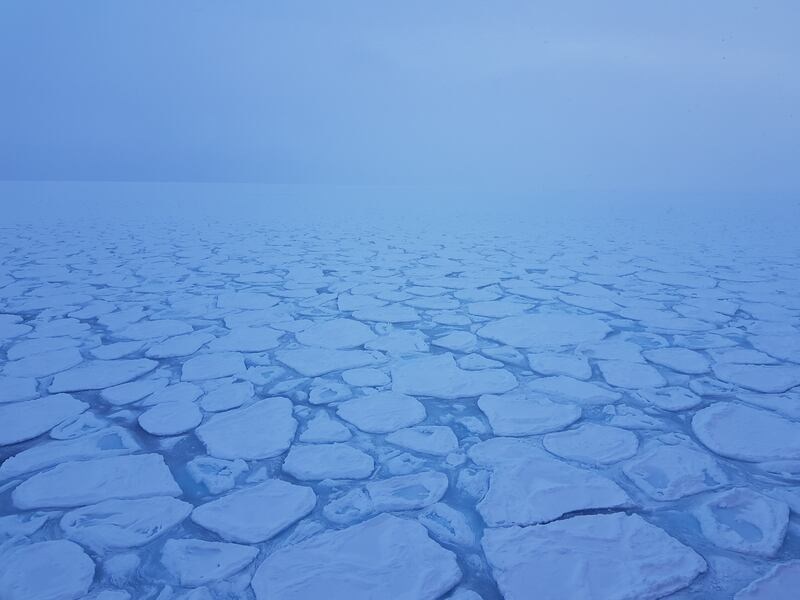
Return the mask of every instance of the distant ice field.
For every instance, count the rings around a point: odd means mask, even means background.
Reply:
[[[535,210],[412,212],[392,220],[380,209],[273,210],[263,206],[249,217],[220,204],[216,212],[164,211],[150,204],[145,218],[133,212],[67,215],[60,204],[58,216],[41,214],[0,225],[0,600],[417,599],[493,600],[796,599],[800,583],[800,242],[791,219],[751,218],[742,212],[604,211],[601,206],[538,216]]]

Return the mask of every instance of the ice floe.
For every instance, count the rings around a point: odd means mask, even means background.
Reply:
[[[148,359],[120,359],[118,360],[106,360],[86,361],[78,366],[55,375],[48,390],[52,393],[102,389],[128,382],[152,371],[159,365],[156,361]]]
[[[293,445],[283,462],[283,470],[297,479],[302,481],[331,479],[362,479],[370,476],[374,469],[374,461],[370,455],[352,446],[342,443],[333,444],[317,444],[309,445],[297,444]]]
[[[276,358],[282,363],[306,377],[317,377],[328,373],[369,366],[382,363],[384,359],[380,353],[360,350],[341,350],[321,348],[298,348],[296,349],[284,350],[276,352]]]
[[[0,481],[59,464],[66,461],[81,460],[133,453],[141,448],[129,431],[121,427],[113,426],[68,439],[48,441],[25,449],[5,460],[0,466]]]
[[[663,376],[654,368],[648,365],[639,363],[616,360],[602,360],[597,363],[600,370],[606,382],[612,386],[620,388],[635,389],[661,387],[667,383]]]
[[[258,549],[250,546],[231,543],[206,541],[199,539],[168,539],[164,545],[161,555],[161,562],[180,585],[187,587],[195,587],[225,579],[244,569],[254,560],[258,553]]]
[[[448,478],[444,473],[432,471],[421,471],[421,472],[396,476],[368,482],[364,486],[355,488],[328,503],[324,508],[324,516],[334,523],[348,523],[365,518],[371,514],[393,511],[413,510],[427,507],[441,500],[449,486]]]
[[[524,440],[509,438],[496,438],[475,445],[469,451],[470,458],[477,464],[492,469],[488,491],[476,507],[488,526],[499,527],[549,522],[570,513],[588,509],[604,509],[622,507],[631,503],[629,497],[616,483],[594,471],[575,467],[554,458]]]
[[[682,387],[664,387],[660,388],[638,390],[638,396],[647,402],[663,410],[677,412],[688,410],[693,408],[702,403],[702,398],[690,390]]]
[[[246,544],[254,544],[266,541],[312,511],[316,503],[316,495],[312,489],[308,487],[294,485],[277,479],[271,479],[262,483],[235,491],[197,507],[192,511],[191,519],[200,526],[217,534],[224,540]]]
[[[66,512],[60,521],[60,526],[67,538],[79,543],[97,554],[142,546],[161,535],[187,518],[192,510],[192,505],[169,496],[155,496],[157,497],[124,500],[112,499]]]
[[[10,402],[16,402],[35,398],[37,395],[36,391],[37,383],[35,378],[26,378],[8,377],[0,375],[0,404]]]
[[[789,522],[789,508],[784,502],[764,496],[746,488],[735,488],[709,496],[694,513],[699,521],[703,535],[719,547],[739,552],[767,557],[771,557],[775,555],[783,543]]]
[[[69,394],[54,394],[31,400],[20,402],[0,404],[0,446],[13,444],[31,439],[47,432],[60,423],[83,412],[88,408],[88,404],[78,400]]]
[[[62,463],[49,470],[38,473],[25,480],[12,491],[12,500],[15,506],[22,509],[72,507],[90,504],[113,498],[140,498],[159,495],[178,496],[183,492],[174,479],[162,456],[157,454],[141,454]]]
[[[661,598],[684,588],[708,568],[701,556],[666,533],[638,516],[618,514],[580,516],[544,525],[490,529],[485,532],[482,544],[501,592],[507,600],[521,600],[526,598],[592,600],[599,598],[610,600]]]
[[[575,379],[586,380],[590,378],[592,373],[591,368],[585,357],[581,356],[565,354],[542,352],[527,355],[528,362],[532,370],[545,376],[556,375],[564,375]]]
[[[539,351],[601,340],[612,330],[604,322],[594,317],[561,313],[537,313],[504,318],[491,322],[477,331],[479,336],[511,346]]]
[[[172,337],[162,342],[150,346],[145,353],[146,357],[154,359],[160,359],[187,356],[193,354],[211,341],[215,339],[215,336],[206,332],[194,332]]]
[[[202,409],[208,412],[220,412],[239,407],[249,401],[254,395],[254,388],[251,382],[246,381],[234,383],[225,383],[205,394],[200,402]]]
[[[464,514],[447,504],[438,502],[421,511],[418,519],[429,531],[432,537],[445,544],[467,547],[474,545],[476,541],[476,536],[468,519]]]
[[[360,597],[391,598],[395,600],[434,600],[455,586],[460,580],[462,575],[454,554],[432,541],[423,526],[413,521],[389,515],[381,515],[370,520],[339,531],[326,532],[294,545],[280,549],[268,556],[259,566],[251,584],[258,600],[279,599],[287,600],[324,597],[331,598],[353,598]],[[309,564],[315,565],[315,569],[308,569]]]
[[[194,381],[221,378],[245,372],[245,365],[243,357],[239,352],[217,352],[219,353],[201,354],[188,359],[182,366],[181,379],[184,381]]]
[[[297,422],[293,417],[291,400],[280,397],[274,397],[260,400],[246,407],[215,414],[195,430],[197,437],[202,441],[210,455],[222,459],[235,459],[239,458],[249,460],[268,458],[279,455],[286,451],[293,441],[297,427]]]
[[[340,375],[345,383],[351,386],[358,387],[379,387],[387,385],[390,381],[389,376],[381,370],[367,367],[346,370]]]
[[[319,322],[295,334],[297,341],[307,346],[335,349],[341,349],[356,348],[362,346],[376,337],[370,327],[359,321],[348,319],[334,319],[332,320]]]
[[[341,403],[337,408],[337,415],[341,418],[363,431],[371,433],[387,433],[419,423],[426,418],[426,411],[422,403],[410,396],[391,391],[385,391],[358,397]]]
[[[666,348],[658,348],[647,350],[642,353],[647,360],[655,364],[660,365],[681,373],[698,375],[708,372],[710,364],[708,359],[698,352],[686,348],[676,347],[668,347]]]
[[[705,491],[720,488],[728,482],[728,477],[715,460],[707,454],[683,441],[673,443],[671,439],[666,443],[656,442],[648,449],[624,465],[623,471],[640,489],[653,499],[664,501],[675,500]]]
[[[305,429],[301,433],[298,438],[300,442],[311,443],[317,443],[340,442],[346,441],[352,437],[352,433],[342,422],[332,418],[326,411],[321,410],[306,422]]]
[[[621,398],[621,394],[596,384],[579,380],[564,376],[552,376],[531,380],[528,385],[531,390],[541,393],[558,402],[572,402],[582,405],[603,405],[616,402]]]
[[[512,373],[504,369],[488,369],[477,371],[468,371],[459,368],[450,352],[444,354],[400,361],[392,367],[392,389],[397,392],[417,396],[426,396],[444,399],[454,399],[485,394],[504,393],[516,387],[518,382]]]
[[[53,540],[24,545],[13,548],[1,554],[2,560],[0,567],[0,590],[3,600],[78,600],[86,597],[95,575],[95,565],[89,556],[75,543],[65,540]]]
[[[4,376],[22,378],[31,377],[40,378],[66,370],[83,362],[83,357],[78,349],[71,347],[42,353],[6,362],[3,368]]]
[[[581,418],[582,410],[579,406],[552,402],[543,394],[514,391],[500,395],[483,395],[478,400],[478,406],[486,416],[495,435],[502,436],[527,436],[562,430]]]
[[[733,600],[794,600],[797,591],[800,587],[800,560],[794,560],[775,565],[767,574],[751,583],[736,594]]]
[[[800,423],[786,419],[775,413],[735,402],[727,403],[720,402],[698,411],[692,419],[692,429],[702,443],[718,454],[731,458],[753,462],[783,460],[800,460]]]
[[[152,435],[167,436],[182,434],[195,428],[202,420],[202,413],[194,403],[189,401],[177,401],[157,404],[140,415],[138,421],[141,428]]]
[[[458,440],[450,427],[430,425],[432,426],[420,426],[405,428],[389,433],[386,437],[386,441],[390,443],[415,452],[440,456],[446,456],[458,449]]]
[[[549,452],[565,459],[595,465],[611,464],[627,459],[635,455],[638,449],[638,437],[633,433],[625,429],[592,423],[584,423],[575,428],[546,435],[543,439],[543,445]]]
[[[206,456],[197,456],[186,465],[187,471],[192,479],[196,482],[204,485],[211,494],[219,494],[234,488],[236,484],[236,478],[248,471],[247,463],[242,458],[230,461]]]
[[[800,365],[761,365],[719,363],[713,366],[713,373],[721,380],[749,390],[766,393],[780,393],[785,392],[800,385]]]

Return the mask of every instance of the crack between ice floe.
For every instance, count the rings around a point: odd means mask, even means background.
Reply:
[[[537,524],[543,525],[566,520],[580,516],[605,515],[619,513],[631,513],[631,507],[616,507],[614,508],[605,508],[583,509],[569,512],[548,521],[544,521]]]

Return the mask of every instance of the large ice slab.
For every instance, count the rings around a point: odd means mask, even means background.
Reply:
[[[359,520],[376,513],[419,509],[427,507],[441,500],[450,485],[446,474],[434,471],[422,471],[420,472],[371,481],[360,487],[354,488],[342,496],[331,501],[324,507],[324,514],[331,522],[344,524]]]
[[[376,337],[370,327],[361,322],[350,319],[334,319],[317,323],[295,334],[297,341],[307,346],[337,349],[357,348],[372,340]]]
[[[592,423],[584,423],[575,428],[546,435],[543,439],[543,446],[551,453],[568,460],[573,460],[592,465],[598,465],[611,464],[632,457],[638,450],[638,438],[633,432],[620,428]]]
[[[464,513],[442,502],[438,502],[425,509],[419,514],[418,519],[429,531],[430,535],[435,539],[444,543],[464,547],[469,547],[475,545],[476,537],[469,520]]]
[[[252,382],[244,381],[245,382],[227,383],[222,385],[205,394],[200,402],[201,407],[206,411],[211,412],[219,412],[237,408],[244,404],[252,398],[254,394],[254,388]]]
[[[678,387],[663,387],[661,388],[647,389],[638,391],[638,396],[647,402],[663,410],[674,412],[679,412],[693,408],[702,403],[702,398],[689,389]]]
[[[358,320],[363,321],[386,323],[413,323],[419,320],[419,316],[417,312],[410,307],[397,304],[393,304],[385,306],[363,308],[354,312],[353,317]]]
[[[254,486],[241,489],[195,508],[191,516],[192,520],[199,525],[217,534],[224,540],[248,544],[254,544],[266,541],[312,511],[316,503],[316,493],[309,487],[295,485],[276,479],[271,479]]]
[[[418,426],[401,429],[388,434],[385,438],[387,442],[415,452],[439,456],[445,456],[458,450],[458,440],[452,430],[446,426],[428,425],[426,426]]]
[[[525,600],[533,597],[543,600],[562,600],[566,598],[577,600],[637,600],[661,598],[686,587],[708,567],[702,557],[660,529],[648,523],[638,515],[611,514],[579,516],[545,525],[488,529],[481,543],[501,592],[507,600]]]
[[[139,445],[127,430],[117,426],[106,428],[70,439],[47,441],[26,449],[7,459],[0,465],[0,481],[56,465],[66,461],[83,460],[132,453],[140,449]]]
[[[685,443],[655,443],[652,447],[624,465],[623,471],[641,490],[654,499],[664,501],[676,500],[680,498],[721,487],[728,482],[728,477],[713,458],[706,453]]]
[[[0,446],[13,444],[31,439],[47,432],[60,423],[83,412],[88,408],[87,404],[67,394],[55,394],[36,399],[20,402],[0,404]]]
[[[246,369],[242,354],[235,352],[218,352],[214,353],[196,355],[186,361],[182,366],[181,377],[182,381],[196,381],[221,378],[243,373]]]
[[[333,418],[325,411],[321,410],[306,422],[305,430],[298,437],[300,442],[313,443],[343,442],[349,440],[352,436],[350,429],[342,422]]]
[[[755,349],[759,350],[779,359],[796,363],[800,363],[800,330],[795,328],[784,335],[767,333],[753,336],[749,339],[752,345]]]
[[[187,463],[186,468],[191,478],[196,482],[204,485],[211,494],[219,494],[235,488],[237,478],[248,470],[247,464],[242,458],[230,461],[206,456],[197,456]]]
[[[549,522],[572,512],[589,509],[604,509],[622,507],[630,503],[628,496],[615,482],[591,470],[578,468],[556,459],[526,441],[510,438],[497,438],[474,445],[469,452],[469,456],[476,464],[492,469],[489,490],[476,507],[489,527],[503,527],[511,525],[524,525]]]
[[[24,378],[0,376],[0,404],[5,403],[32,399],[37,396],[36,387],[37,389],[37,383],[35,378]]]
[[[231,543],[205,541],[198,539],[168,539],[162,550],[161,562],[183,587],[195,587],[228,578],[248,566],[258,554],[258,549],[254,547]]]
[[[478,330],[478,335],[511,346],[539,351],[566,346],[575,346],[579,344],[600,341],[612,330],[603,321],[595,317],[562,313],[536,313],[509,317],[493,321]]]
[[[185,334],[192,332],[192,328],[189,324],[179,320],[169,319],[150,320],[146,319],[130,325],[119,331],[115,332],[115,336],[123,339],[142,340],[163,338]]]
[[[667,383],[663,376],[654,368],[650,365],[620,360],[602,360],[597,363],[604,378],[609,385],[620,388],[632,389],[653,388],[662,387]]]
[[[423,405],[413,397],[393,391],[386,391],[359,397],[343,402],[336,408],[338,416],[365,432],[374,433],[387,433],[419,423],[425,419],[426,411]]]
[[[217,338],[208,345],[209,350],[213,352],[261,352],[275,348],[280,345],[279,340],[284,333],[267,326],[240,326],[232,329],[225,335]]]
[[[283,470],[297,479],[302,481],[330,479],[362,479],[368,477],[374,471],[374,461],[370,455],[345,443],[333,443],[335,444],[293,445],[286,457],[283,464]]]
[[[181,434],[193,429],[202,422],[202,413],[193,401],[181,400],[183,401],[165,402],[157,404],[140,415],[138,419],[140,427],[150,434],[160,436],[168,436]]]
[[[702,374],[709,371],[709,360],[704,356],[698,352],[686,348],[676,347],[666,347],[647,350],[642,353],[645,358],[652,363],[660,365],[681,373],[690,374]]]
[[[195,430],[198,437],[206,447],[209,454],[215,457],[225,459],[241,459],[253,460],[273,457],[283,453],[288,449],[294,437],[297,427],[297,422],[292,415],[292,402],[279,396],[260,400],[246,407],[232,410],[214,415]]]
[[[698,411],[692,419],[692,429],[700,441],[717,454],[735,459],[755,462],[777,460],[800,460],[800,423],[786,419],[776,413],[733,402],[727,403],[720,402]]]
[[[773,365],[728,364],[720,363],[713,366],[713,373],[720,379],[746,389],[766,393],[782,393],[800,385],[800,365],[791,365],[787,364]]]
[[[51,469],[37,474],[24,481],[12,491],[12,501],[17,508],[24,509],[70,507],[86,505],[113,498],[139,498],[151,496],[179,496],[182,492],[160,454],[142,454],[63,463]]]
[[[158,365],[157,361],[146,359],[120,359],[118,360],[103,360],[87,361],[76,367],[56,374],[49,388],[51,393],[102,389],[128,382],[154,370]]]
[[[187,518],[192,510],[192,505],[169,496],[155,496],[157,497],[134,499],[111,499],[70,511],[61,518],[60,525],[66,537],[81,544],[97,554],[142,546],[161,535]]]
[[[146,358],[160,359],[187,356],[193,354],[211,341],[215,339],[214,335],[201,331],[175,336],[149,347],[145,354]]]
[[[434,600],[455,586],[462,577],[454,555],[431,540],[423,526],[416,522],[389,515],[381,515],[363,523],[338,531],[326,532],[294,545],[282,548],[268,556],[259,566],[251,584],[258,600],[303,600],[309,598],[390,598],[394,600]]]
[[[762,577],[754,581],[734,595],[734,600],[795,600],[800,584],[800,560],[795,560],[775,565],[771,570]]]
[[[444,354],[400,361],[392,367],[392,390],[405,394],[419,396],[427,396],[444,399],[453,399],[491,394],[503,393],[515,388],[519,384],[513,374],[505,369],[488,369],[477,371],[468,371],[459,368],[450,352]]]
[[[0,568],[0,596],[4,600],[77,600],[85,598],[94,578],[95,566],[90,557],[75,543],[65,540],[55,540],[34,543],[13,548],[3,553]]]
[[[275,356],[277,360],[306,377],[317,377],[332,372],[374,365],[383,362],[384,358],[379,352],[359,350],[342,350],[323,348],[313,348],[309,347],[277,351]]]
[[[18,377],[22,378],[31,377],[38,378],[43,377],[66,370],[83,362],[82,355],[78,349],[70,347],[32,355],[6,362],[3,368],[3,375],[10,377]]]
[[[217,304],[220,308],[227,309],[247,309],[252,310],[267,309],[277,304],[279,299],[262,292],[252,291],[232,291],[228,292],[220,293],[217,298]]]
[[[499,436],[526,436],[558,431],[565,428],[581,418],[582,411],[579,406],[556,403],[549,400],[544,395],[516,390],[502,395],[482,395],[478,401],[478,406],[488,419],[494,433]]]
[[[592,373],[591,368],[586,358],[582,356],[571,355],[552,352],[529,353],[527,359],[532,370],[543,375],[548,376],[563,375],[577,379],[586,380],[590,378]]]
[[[717,493],[708,498],[694,513],[698,519],[704,536],[720,547],[728,550],[767,557],[771,557],[776,554],[783,543],[789,523],[789,508],[785,502],[764,496],[746,488],[736,488]]]
[[[528,385],[531,390],[539,392],[554,400],[561,402],[572,402],[583,405],[603,405],[616,402],[621,398],[621,394],[615,391],[609,390],[596,384],[563,376],[551,376],[533,380]]]

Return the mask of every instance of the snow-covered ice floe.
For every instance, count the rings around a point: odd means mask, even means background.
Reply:
[[[456,216],[437,227],[247,221],[111,223],[87,231],[82,225],[0,226],[0,600],[96,600],[519,599],[632,600],[671,598],[788,600],[800,597],[800,278],[797,237],[759,235],[736,220],[675,228],[673,238],[645,220],[632,227],[609,221],[530,222],[496,230],[488,223],[459,224]]]

